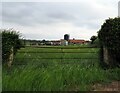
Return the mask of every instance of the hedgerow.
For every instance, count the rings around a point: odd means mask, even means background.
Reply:
[[[13,53],[16,54],[17,50],[20,49],[21,45],[21,42],[19,38],[20,38],[20,36],[19,32],[15,31],[12,29],[7,29],[9,30],[4,29],[2,31],[1,29],[2,39],[2,62],[4,63],[8,62],[9,56],[11,53],[11,49],[13,46]]]
[[[113,65],[119,64],[120,59],[119,54],[120,56],[120,17],[115,17],[117,18],[110,18],[105,21],[101,27],[101,28],[98,33],[98,37],[100,41],[102,46],[106,47],[108,49],[109,53],[114,60]]]

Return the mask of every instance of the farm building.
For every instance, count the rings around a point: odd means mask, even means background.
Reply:
[[[71,39],[70,40],[70,35],[69,34],[65,34],[64,37],[64,39],[56,40],[43,40],[45,39],[41,40],[24,40],[26,39],[22,40],[22,43],[26,46],[34,46],[47,45],[51,45],[56,46],[63,45],[67,46],[68,45],[75,45],[84,44],[88,44],[89,42],[90,41],[86,41],[81,39],[73,39],[75,38]]]
[[[51,43],[51,45],[61,45],[61,41],[59,40],[53,40],[55,41],[50,41]]]
[[[63,39],[61,39],[61,45],[66,45],[64,46],[68,45],[68,41]]]
[[[85,42],[85,40],[72,39],[70,39],[69,42],[69,44],[84,44]]]

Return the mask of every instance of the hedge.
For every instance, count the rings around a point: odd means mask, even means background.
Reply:
[[[16,31],[12,29],[7,30],[3,29],[2,31],[1,29],[2,39],[2,62],[4,63],[8,62],[9,57],[11,53],[11,49],[13,46],[13,51],[15,55],[17,51],[19,48],[20,50],[21,44],[21,42],[19,38],[20,38],[20,36],[19,32]]]

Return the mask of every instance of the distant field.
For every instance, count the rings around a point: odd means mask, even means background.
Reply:
[[[27,63],[31,62],[34,63],[34,62],[38,64],[42,62],[47,61],[47,63],[50,63],[51,61],[55,62],[68,63],[68,62],[74,64],[75,64],[75,62],[79,63],[83,61],[87,61],[97,63],[99,60],[99,48],[75,48],[71,49],[70,47],[66,48],[67,47],[63,48],[62,46],[62,49],[58,47],[59,48],[24,48],[20,50],[17,54],[15,58],[15,63]]]
[[[24,91],[73,91],[85,91],[92,90],[91,87],[93,83],[99,82],[103,83],[112,81],[113,80],[119,80],[118,71],[120,71],[120,69],[117,68],[108,70],[103,70],[99,65],[100,60],[99,59],[99,48],[81,47],[77,47],[73,46],[66,47],[62,46],[62,47],[57,46],[55,47],[29,47],[23,48],[19,50],[14,59],[14,63],[9,74],[5,68],[3,70],[3,90],[5,91],[9,90],[10,91]]]

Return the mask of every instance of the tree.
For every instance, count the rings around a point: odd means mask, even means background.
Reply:
[[[120,52],[120,17],[116,18],[110,18],[105,21],[101,27],[101,28],[98,33],[98,37],[102,46],[107,49],[108,53],[109,57],[108,55],[109,59],[108,57],[110,65],[119,65],[120,63],[120,56],[119,58]]]
[[[97,36],[93,36],[89,39],[91,40],[91,44],[93,44],[93,43],[97,38]]]
[[[43,44],[44,46],[46,44],[46,40],[44,39],[41,41]]]

